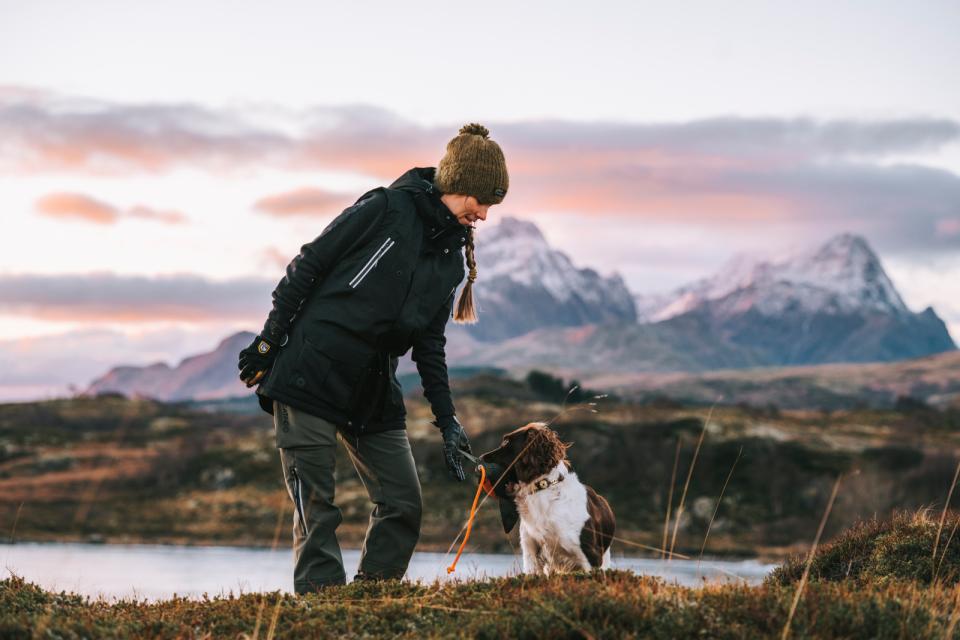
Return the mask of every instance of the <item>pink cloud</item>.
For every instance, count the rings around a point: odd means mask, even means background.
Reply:
[[[186,216],[178,211],[162,211],[141,205],[135,205],[126,211],[126,216],[132,218],[140,218],[149,220],[153,220],[167,224],[182,224],[188,221]]]
[[[298,189],[262,198],[253,205],[255,209],[266,214],[281,217],[300,215],[326,215],[339,212],[355,200],[355,195],[328,191],[323,189],[308,187]]]
[[[511,191],[503,207],[524,211],[545,210],[583,214],[624,215],[632,218],[702,220],[706,219],[743,220],[779,219],[801,208],[801,200],[782,193],[736,188],[717,183],[716,176],[726,170],[744,171],[744,162],[730,159],[673,155],[662,152],[631,160],[614,154],[585,152],[575,159],[552,158],[537,166],[533,158],[520,154],[516,166],[523,172],[526,161],[531,163],[529,173],[514,181],[511,163]]]
[[[188,219],[179,211],[163,211],[142,205],[136,205],[125,210],[87,195],[78,193],[56,192],[39,198],[34,205],[38,213],[48,217],[60,219],[74,219],[95,224],[114,224],[122,218],[128,218],[152,220],[168,224],[184,224]]]
[[[954,218],[950,219],[942,219],[937,221],[936,226],[936,234],[943,237],[953,237],[960,236],[960,218]]]
[[[261,251],[260,256],[260,265],[265,267],[283,269],[287,266],[294,256],[286,254],[275,247],[269,247]]]
[[[949,204],[960,198],[960,175],[931,167],[873,162],[897,154],[932,151],[960,140],[960,122],[942,118],[896,118],[878,121],[833,119],[720,117],[681,122],[633,122],[546,120],[485,123],[504,151],[510,173],[510,190],[500,210],[515,213],[567,212],[585,216],[619,216],[646,219],[677,219],[701,225],[793,221],[799,224],[822,224],[826,219],[840,227],[875,231],[896,246],[953,246],[960,236],[949,221],[956,215]],[[217,110],[189,104],[125,104],[73,99],[55,94],[0,90],[0,171],[22,172],[69,171],[95,173],[135,174],[195,166],[219,174],[259,167],[294,171],[333,170],[359,172],[385,185],[413,166],[435,166],[461,123],[427,127],[370,105],[319,106],[289,114],[290,128],[273,129],[245,120],[238,112]],[[323,215],[339,211],[358,194],[341,195],[308,188],[264,197],[254,207],[272,216]]]
[[[153,277],[121,275],[106,271],[82,274],[0,274],[0,314],[23,315],[50,321],[71,321],[132,323],[166,321],[190,322],[263,318],[269,309],[270,292],[277,283],[273,278],[265,279],[238,278],[227,280],[214,280],[191,274],[170,275]]]
[[[284,149],[289,143],[286,136],[247,125],[231,114],[188,104],[116,104],[48,92],[22,91],[6,86],[0,93],[0,137],[5,143],[0,149],[0,168],[17,173],[37,173],[71,171],[99,175],[117,175],[166,172],[183,165],[202,166],[211,171],[231,171],[239,163],[269,160],[272,153]]]
[[[36,202],[36,210],[42,215],[53,218],[62,219],[73,219],[98,224],[113,224],[119,219],[119,212],[113,206],[83,194],[61,192],[45,195]]]
[[[155,304],[148,307],[133,307],[117,308],[96,303],[83,305],[79,304],[70,308],[54,307],[34,307],[20,311],[14,308],[14,312],[20,312],[40,320],[51,322],[76,322],[81,321],[93,324],[122,323],[131,323],[135,324],[161,321],[178,322],[198,322],[218,319],[222,317],[206,308],[186,305],[164,304]]]

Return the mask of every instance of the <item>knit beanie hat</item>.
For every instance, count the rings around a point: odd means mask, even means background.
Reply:
[[[487,128],[477,123],[469,123],[460,128],[459,134],[448,142],[445,154],[438,164],[434,180],[435,185],[442,193],[463,194],[475,197],[480,204],[496,204],[501,202],[506,194],[509,184],[507,169],[503,153],[499,145],[488,137],[489,133]]]

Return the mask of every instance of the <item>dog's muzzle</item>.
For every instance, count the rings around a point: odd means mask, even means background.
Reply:
[[[494,463],[493,462],[480,462],[486,471],[486,476],[484,480],[484,490],[490,495],[495,495],[500,498],[512,498],[507,489],[507,482],[502,479],[506,469],[501,465]],[[477,471],[479,474],[479,466]]]
[[[507,491],[507,483],[500,478],[505,474],[505,469],[503,466],[493,462],[483,460],[462,450],[458,451],[466,458],[476,466],[475,473],[479,475],[481,465],[485,468],[484,490],[489,495],[495,495],[501,498],[512,498]]]

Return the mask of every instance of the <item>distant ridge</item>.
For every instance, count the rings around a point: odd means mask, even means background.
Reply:
[[[218,399],[253,393],[239,380],[237,362],[239,352],[253,340],[255,334],[248,332],[238,332],[222,340],[213,351],[185,358],[175,368],[163,363],[157,363],[143,367],[129,366],[114,367],[104,375],[94,380],[82,394],[93,395],[104,392],[118,392],[128,396],[140,395],[166,401]]]
[[[844,233],[808,250],[775,259],[736,257],[716,274],[661,296],[632,296],[618,274],[603,277],[590,268],[576,268],[565,254],[551,248],[534,223],[508,217],[478,237],[480,323],[467,327],[448,322],[446,348],[450,367],[500,367],[517,371],[540,368],[593,376],[651,372],[705,372],[713,370],[839,363],[891,362],[956,350],[945,325],[931,307],[917,314],[908,309],[865,238]],[[254,393],[237,379],[237,356],[255,334],[241,331],[224,339],[213,351],[185,359],[175,367],[160,363],[144,367],[115,367],[91,384],[87,392],[114,391],[152,396],[163,400],[214,399]],[[415,371],[408,357],[401,362],[401,374]]]

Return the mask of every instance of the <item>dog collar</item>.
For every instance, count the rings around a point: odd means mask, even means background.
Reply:
[[[560,474],[556,479],[550,480],[547,478],[542,478],[533,483],[533,492],[541,491],[555,485],[564,480],[565,476]]]

